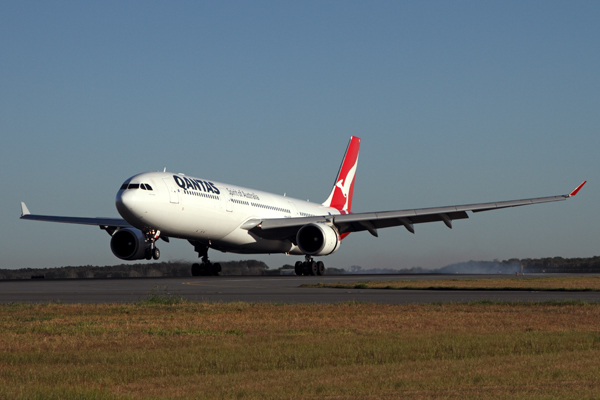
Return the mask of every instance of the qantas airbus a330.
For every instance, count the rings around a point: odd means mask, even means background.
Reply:
[[[170,238],[188,239],[203,262],[192,266],[192,276],[218,274],[221,265],[209,263],[208,248],[226,252],[253,254],[280,253],[305,256],[305,262],[296,261],[295,272],[299,275],[320,275],[324,273],[324,263],[313,261],[313,256],[326,256],[338,250],[343,238],[352,232],[367,231],[377,237],[377,229],[403,225],[409,232],[414,233],[414,224],[441,221],[451,229],[453,220],[468,218],[467,211],[478,212],[510,207],[564,200],[575,195],[586,182],[585,181],[569,194],[538,198],[456,206],[353,214],[351,209],[360,140],[352,136],[330,195],[324,203],[318,204],[237,186],[165,172],[149,172],[136,175],[124,181],[116,196],[116,207],[122,218],[86,218],[38,215],[31,214],[25,204],[21,203],[23,219],[99,226],[111,235],[110,247],[115,256],[123,260],[158,259],[161,254],[155,244],[158,238],[168,242]]]

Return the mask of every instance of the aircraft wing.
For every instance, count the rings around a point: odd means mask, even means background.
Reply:
[[[123,219],[117,218],[89,218],[73,217],[59,216],[35,215],[30,213],[25,203],[21,202],[21,215],[20,219],[53,222],[74,224],[95,225],[103,229],[116,228],[126,228],[133,227]]]
[[[414,224],[441,221],[452,229],[452,220],[468,218],[467,211],[479,212],[511,207],[559,201],[563,201],[575,195],[587,181],[585,181],[570,193],[565,195],[486,203],[442,207],[352,214],[319,216],[315,217],[267,219],[254,219],[246,222],[241,228],[250,230],[260,236],[267,238],[280,238],[293,236],[301,226],[313,222],[329,222],[336,226],[340,234],[362,231],[369,231],[373,236],[377,236],[377,229],[398,226],[403,226],[412,233],[414,233]]]

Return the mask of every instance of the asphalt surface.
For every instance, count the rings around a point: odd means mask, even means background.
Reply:
[[[548,301],[579,300],[589,302],[600,302],[600,292],[554,292],[530,291],[417,290],[334,289],[300,288],[300,284],[311,283],[355,282],[369,280],[430,280],[454,278],[515,278],[511,275],[339,275],[335,276],[246,276],[167,278],[94,279],[43,280],[0,281],[0,303],[27,302],[108,303],[139,302],[153,294],[179,296],[192,301],[227,302],[330,303],[354,301],[397,304],[408,303],[463,302],[486,300],[497,301]],[[551,274],[535,275],[536,276],[552,276]]]

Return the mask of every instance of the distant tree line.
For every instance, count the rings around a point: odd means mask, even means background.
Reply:
[[[169,277],[191,277],[191,263],[187,261],[172,261],[168,262],[155,262],[139,264],[123,264],[112,266],[70,266],[55,268],[0,269],[0,280],[23,279],[97,279],[124,278]],[[222,269],[221,275],[280,275],[284,274],[293,275],[294,267],[290,265],[285,265],[281,268],[271,270],[264,262],[255,260],[244,260],[242,261],[230,261],[220,262]],[[325,271],[330,274],[341,274],[345,270],[330,268]]]
[[[437,269],[426,269],[419,267],[414,267],[407,269],[383,269],[379,268],[365,269],[356,265],[351,266],[349,271],[343,269],[331,268],[326,269],[326,275],[357,274],[423,274],[428,273],[451,274],[488,274],[543,273],[600,273],[600,255],[589,258],[565,258],[559,257],[535,259],[518,259],[514,258],[502,261],[471,261],[453,264]],[[139,264],[123,264],[112,266],[94,266],[90,265],[76,267],[72,266],[53,268],[0,269],[0,280],[23,279],[71,279],[75,278],[84,279],[134,278],[155,277],[191,277],[191,263],[187,261],[171,261],[169,262],[155,262]],[[294,267],[289,264],[277,269],[270,269],[264,262],[254,260],[220,262],[222,269],[221,275],[294,275]]]
[[[495,274],[536,273],[600,273],[600,256],[596,256],[589,258],[565,258],[559,257],[535,259],[518,259],[514,258],[502,261],[497,260],[491,261],[470,261],[453,264],[437,269],[425,269],[421,267],[414,267],[406,269],[384,269],[380,268],[364,269],[360,266],[354,265],[350,267],[350,273],[355,274],[455,274]]]
[[[191,277],[191,263],[186,261],[171,261],[169,262],[157,262],[138,264],[123,264],[112,266],[70,266],[55,268],[28,268],[11,270],[7,269],[0,269],[0,279],[29,279],[33,278],[58,279],[86,278],[95,279],[120,278],[165,277]],[[243,261],[235,261],[221,262],[222,270],[221,275],[262,275],[270,269],[264,262],[255,260],[245,260]]]
[[[600,256],[588,258],[565,258],[559,257],[535,259],[512,259],[501,261],[497,260],[491,261],[471,261],[449,265],[440,269],[436,270],[436,273],[498,273],[506,274],[525,273],[600,273]]]
[[[562,272],[583,273],[600,272],[600,256],[597,256],[589,258],[564,258],[560,257],[536,259],[524,259],[520,261],[526,271],[531,272]]]

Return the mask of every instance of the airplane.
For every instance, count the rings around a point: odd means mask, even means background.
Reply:
[[[377,238],[377,229],[402,226],[414,234],[414,224],[442,221],[448,228],[452,228],[452,221],[469,218],[467,211],[475,213],[497,209],[565,200],[576,195],[587,181],[566,195],[465,205],[378,212],[352,213],[351,208],[361,138],[352,136],[350,140],[329,197],[320,204],[223,183],[187,176],[181,173],[149,172],[134,175],[123,183],[116,195],[116,207],[122,218],[86,218],[30,214],[25,203],[21,203],[21,219],[98,226],[111,236],[110,247],[114,255],[123,260],[159,259],[160,252],[156,245],[158,239],[168,242],[170,238],[187,239],[202,260],[201,264],[193,263],[191,270],[192,276],[219,275],[222,266],[209,262],[208,249],[244,254],[260,254],[283,253],[290,255],[304,255],[304,261],[295,262],[295,274],[300,275],[321,275],[325,273],[324,263],[313,258],[332,254],[340,248],[342,239],[353,232],[367,231]]]

